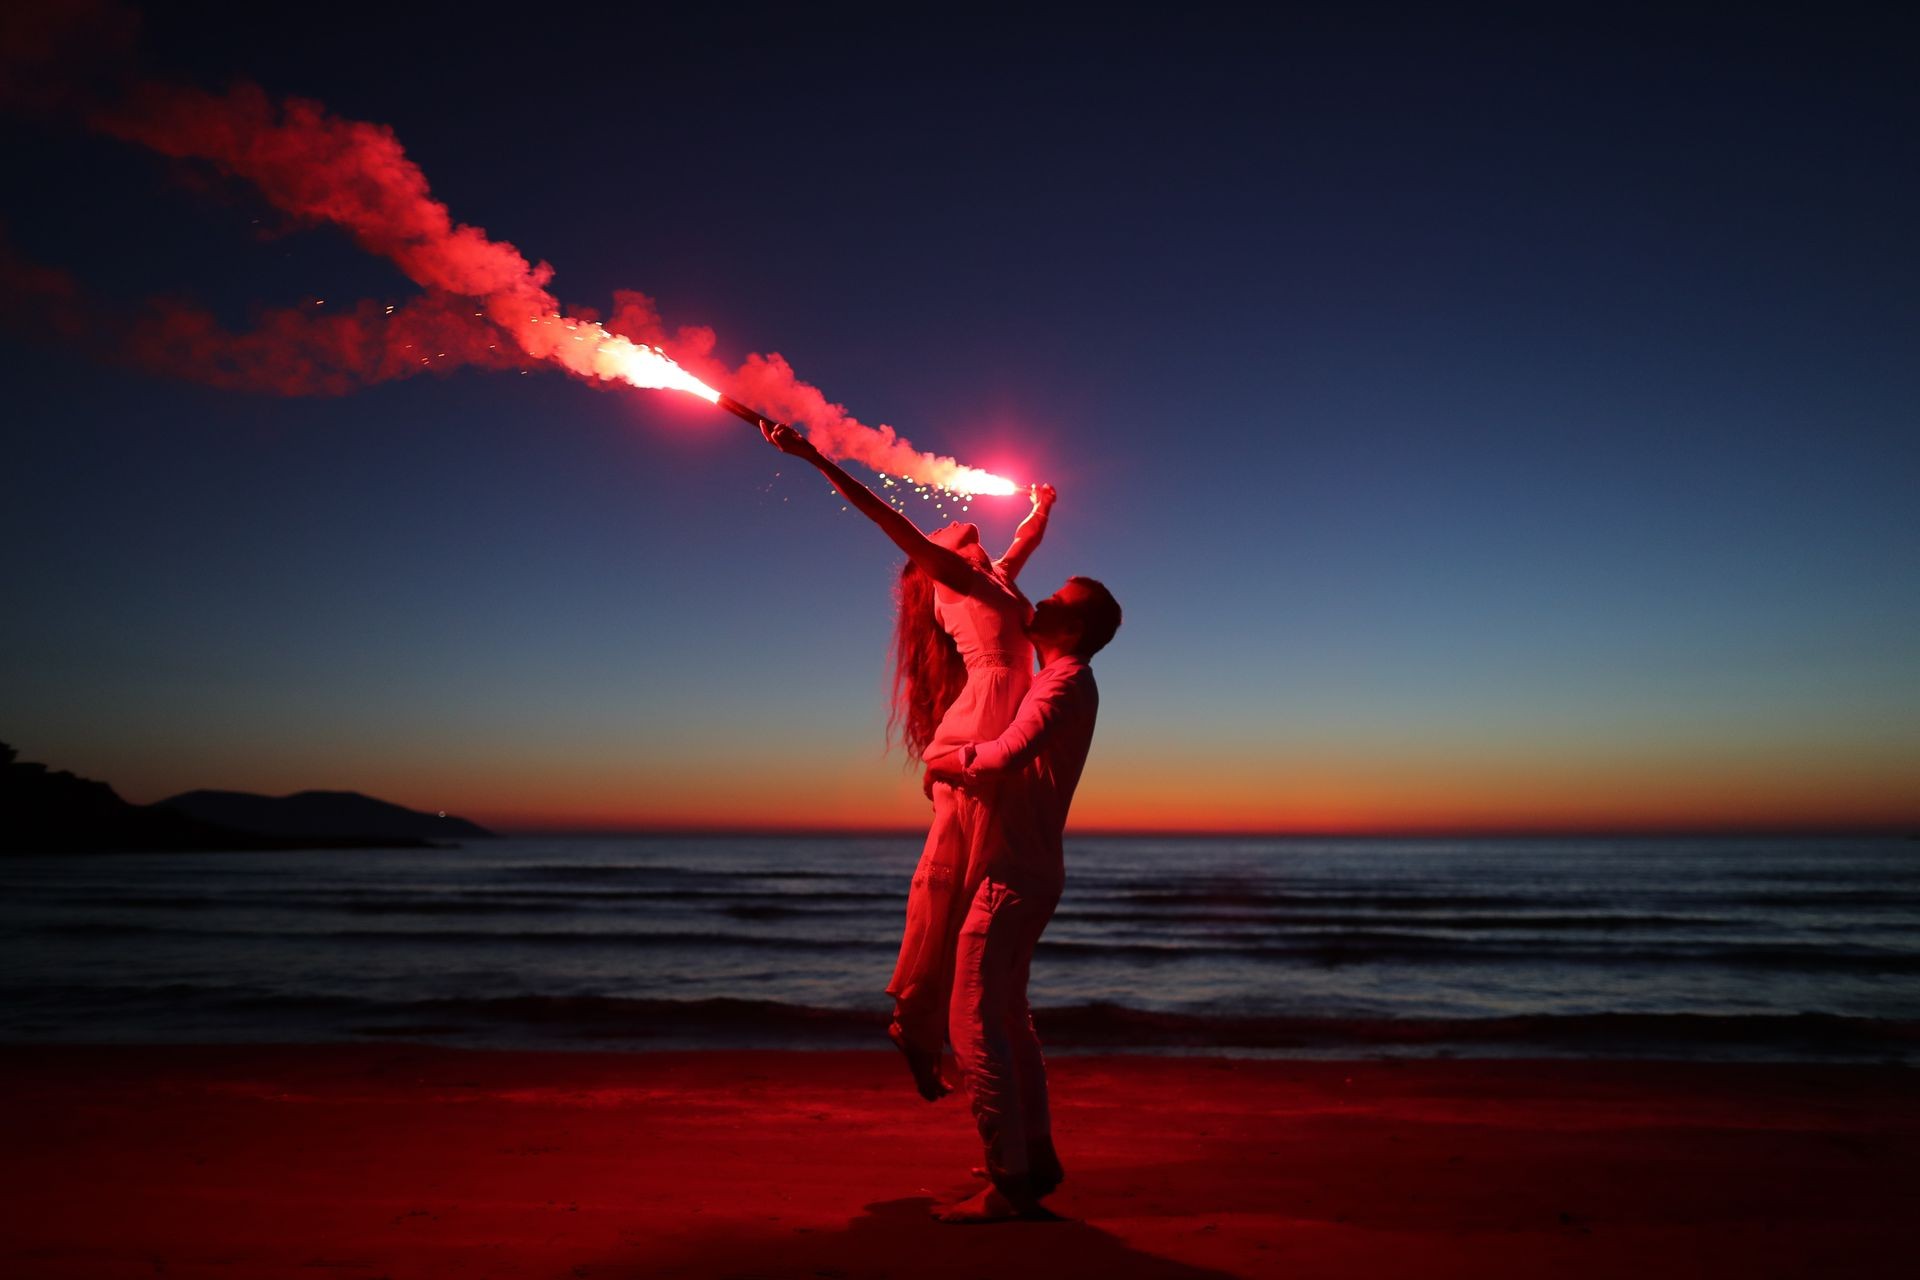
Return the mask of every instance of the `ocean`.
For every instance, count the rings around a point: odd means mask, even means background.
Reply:
[[[1633,1056],[1725,1060],[1915,1061],[1920,1055],[1920,842],[1895,839],[1369,840],[1069,837],[1067,892],[1035,958],[1030,996],[1048,1050],[1275,1056]],[[710,1047],[884,1048],[885,998],[918,840],[903,837],[488,839],[446,849],[10,857],[0,861],[0,1040],[12,1043],[404,1040],[472,1047],[646,1049]]]

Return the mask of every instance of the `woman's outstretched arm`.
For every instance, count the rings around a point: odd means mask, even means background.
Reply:
[[[779,423],[762,426],[764,438],[782,452],[803,460],[816,467],[855,508],[874,522],[916,564],[938,583],[965,594],[974,595],[991,582],[956,552],[933,543],[911,521],[830,460],[793,428]]]
[[[1028,559],[1044,538],[1050,517],[1050,512],[1057,495],[1053,485],[1035,484],[1030,486],[1032,509],[1016,530],[1011,544],[998,563],[1007,579],[1012,580],[1016,578]]]

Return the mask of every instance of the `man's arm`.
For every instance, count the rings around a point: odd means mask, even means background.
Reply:
[[[927,771],[937,781],[959,783],[1021,769],[1041,751],[1052,732],[1084,694],[1081,684],[1070,676],[1042,672],[1023,700],[1010,726],[997,738],[963,747],[926,760]]]

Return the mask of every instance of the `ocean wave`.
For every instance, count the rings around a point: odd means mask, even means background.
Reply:
[[[1735,905],[1794,910],[1815,907],[1839,906],[1855,910],[1887,911],[1892,910],[1912,911],[1920,908],[1920,893],[1895,892],[1878,884],[1847,890],[1774,890],[1731,892],[1713,896],[1715,900]]]
[[[861,878],[862,872],[798,868],[769,868],[746,871],[732,871],[665,865],[539,863],[507,866],[498,870],[514,878],[541,881],[613,881],[648,878],[679,881],[692,880],[722,881],[731,879],[776,881],[797,880],[840,880]]]
[[[834,892],[798,895],[753,891],[693,891],[682,889],[582,893],[514,891],[457,896],[409,894],[402,892],[348,896],[335,893],[261,895],[110,895],[56,899],[63,906],[172,910],[191,912],[243,909],[306,914],[331,912],[356,915],[464,915],[559,914],[636,904],[666,903],[736,912],[818,914],[869,909],[875,901],[904,902],[900,894]]]
[[[1088,901],[1120,900],[1160,907],[1198,906],[1211,907],[1303,907],[1324,909],[1331,906],[1409,910],[1455,911],[1465,909],[1540,907],[1542,901],[1539,895],[1435,893],[1391,893],[1339,891],[1260,890],[1243,887],[1207,888],[1119,887],[1105,892],[1095,891],[1084,895]]]
[[[1856,944],[1650,942],[1631,948],[1584,945],[1579,939],[1452,937],[1430,931],[1358,930],[1318,931],[1288,937],[1283,929],[1244,934],[1164,941],[1076,938],[1055,934],[1040,940],[1039,955],[1073,961],[1177,961],[1210,960],[1289,962],[1330,967],[1385,963],[1433,963],[1524,966],[1582,964],[1638,971],[1661,965],[1714,966],[1735,970],[1826,971],[1878,974],[1920,974],[1920,951]],[[248,939],[271,943],[340,941],[408,946],[462,945],[643,948],[658,950],[746,949],[771,952],[860,953],[890,950],[898,944],[882,930],[854,937],[653,929],[311,929],[225,928],[129,921],[71,921],[36,926],[36,933],[101,938],[164,936]]]
[[[1338,927],[1371,926],[1493,930],[1661,930],[1679,928],[1713,929],[1751,926],[1753,920],[1727,916],[1606,913],[1542,913],[1435,915],[1417,913],[1351,912],[1283,909],[1232,911],[1115,911],[1074,909],[1063,905],[1056,919],[1099,924],[1198,925],[1205,926],[1259,924]]]
[[[193,927],[133,922],[76,921],[37,926],[36,933],[98,937],[163,936],[239,938],[279,942],[333,941],[384,942],[404,945],[460,943],[464,944],[578,946],[613,945],[617,946],[692,949],[713,947],[844,952],[897,947],[897,941],[845,938],[815,938],[747,933],[720,933],[673,930],[646,930],[318,929],[301,930]]]
[[[1223,959],[1295,960],[1331,966],[1386,962],[1486,963],[1500,965],[1585,963],[1636,970],[1665,964],[1714,965],[1737,969],[1836,970],[1877,973],[1920,973],[1920,952],[1854,946],[1843,948],[1827,944],[1756,946],[1643,946],[1630,950],[1576,946],[1556,941],[1494,941],[1476,938],[1448,938],[1424,934],[1344,933],[1297,941],[1195,942],[1130,942],[1043,938],[1038,951],[1065,957],[1128,958],[1150,960]]]

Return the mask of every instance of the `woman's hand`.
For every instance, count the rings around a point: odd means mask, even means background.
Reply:
[[[816,462],[820,456],[817,449],[803,436],[791,426],[775,423],[762,423],[762,436],[780,452],[811,462]]]
[[[1007,551],[998,561],[999,567],[1009,581],[1016,578],[1044,536],[1050,519],[1050,512],[1057,495],[1053,485],[1035,482],[1028,487],[1033,508],[1016,529],[1014,538]]]

